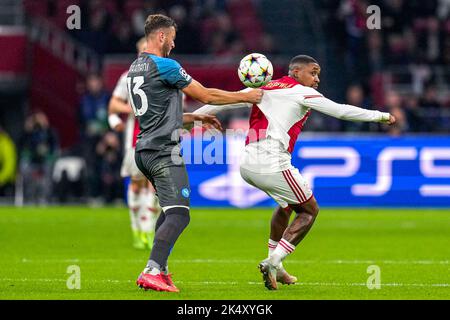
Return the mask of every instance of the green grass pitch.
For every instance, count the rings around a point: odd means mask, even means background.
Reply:
[[[287,270],[299,278],[300,283],[290,286],[280,286],[279,291],[268,291],[263,285],[257,265],[267,254],[267,236],[272,209],[192,209],[191,223],[180,238],[171,255],[169,265],[175,282],[182,292],[177,294],[143,291],[136,287],[135,280],[146,263],[148,252],[132,249],[127,208],[26,208],[20,209],[5,207],[0,209],[0,299],[224,299],[229,300],[252,299],[262,300],[341,299],[450,299],[450,210],[353,209],[323,208],[311,232],[284,263]],[[69,290],[66,281],[71,275],[66,270],[72,264],[80,267],[81,289]],[[381,289],[368,289],[367,282],[371,275],[367,268],[372,265],[379,266]]]

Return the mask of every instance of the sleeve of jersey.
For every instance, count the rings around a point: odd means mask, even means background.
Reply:
[[[174,87],[178,89],[182,89],[188,86],[192,81],[192,77],[183,69],[179,63],[171,59],[167,59],[164,64],[160,66],[160,75],[163,80],[169,85]]]
[[[112,95],[126,101],[128,101],[127,81],[127,72],[120,77],[114,90]]]
[[[312,97],[305,96],[302,104],[307,107],[325,114],[339,119],[351,121],[372,122],[379,122],[384,121],[389,119],[389,113],[383,113],[379,111],[375,110],[369,110],[350,105],[344,104],[339,104],[320,95],[310,96]]]
[[[252,105],[249,103],[236,103],[238,104],[218,105],[205,105],[198,109],[193,112],[195,114],[200,114],[215,115],[220,112],[244,108],[250,108]]]

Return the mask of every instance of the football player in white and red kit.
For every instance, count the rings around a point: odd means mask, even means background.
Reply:
[[[317,91],[321,69],[318,63],[314,58],[304,55],[298,55],[289,62],[289,75],[270,82],[261,88],[265,91],[260,104],[239,104],[223,106],[205,106],[195,111],[204,114],[214,114],[220,111],[243,107],[251,107],[250,127],[240,167],[241,175],[246,182],[265,192],[279,204],[272,217],[269,242],[269,257],[259,264],[265,285],[270,290],[277,290],[277,281],[284,284],[296,283],[297,278],[290,275],[283,268],[282,261],[292,253],[311,228],[319,212],[318,204],[308,183],[291,163],[291,153],[304,124],[313,110],[344,120],[380,122],[388,124],[396,123],[392,115],[374,110],[368,110],[349,105],[336,103],[326,98]],[[292,211],[297,215],[289,225],[289,221]]]
[[[126,77],[128,73],[128,69],[119,79],[112,95],[109,105],[109,124],[112,129],[120,132],[124,131],[124,158],[122,163],[121,172],[122,178],[131,177],[127,192],[127,202],[129,209],[131,226],[133,238],[133,247],[140,249],[151,249],[155,232],[155,225],[161,210],[158,199],[155,194],[155,190],[151,184],[138,168],[135,162],[134,155],[136,142],[139,131],[139,124],[133,113],[129,102]],[[144,37],[136,43],[138,54],[146,50],[146,41]],[[125,124],[119,116],[121,114],[127,114],[127,119]]]

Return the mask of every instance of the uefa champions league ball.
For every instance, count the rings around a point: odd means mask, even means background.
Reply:
[[[247,87],[253,88],[257,88],[262,86],[269,82],[272,78],[273,74],[273,67],[270,61],[267,57],[261,54],[257,53],[251,53],[243,58],[240,62],[238,70],[238,75],[242,83]]]

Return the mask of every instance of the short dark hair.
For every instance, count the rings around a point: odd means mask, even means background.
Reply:
[[[153,15],[149,15],[145,23],[145,37],[146,37],[155,31],[161,28],[168,28],[173,27],[177,30],[177,25],[174,20],[169,17],[166,16],[161,14],[155,14]]]
[[[315,59],[310,56],[306,55],[298,55],[294,57],[293,57],[290,62],[289,65],[289,70],[291,70],[293,69],[295,65],[304,64],[314,63],[318,64],[318,63]]]

